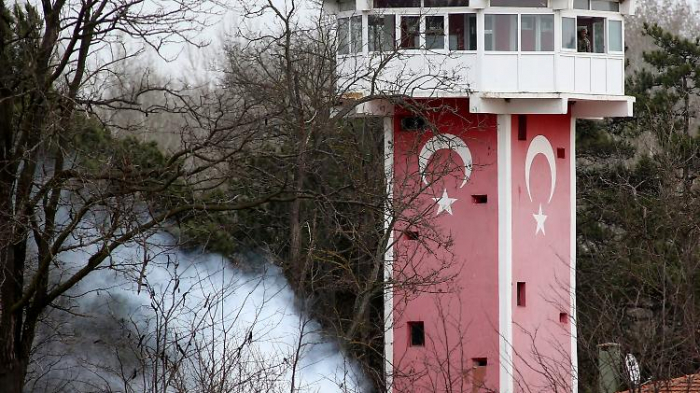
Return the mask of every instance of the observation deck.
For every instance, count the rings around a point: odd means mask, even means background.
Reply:
[[[376,94],[403,95],[416,98],[469,97],[471,111],[475,113],[518,114],[559,114],[571,111],[575,117],[590,118],[631,116],[634,98],[625,95],[624,16],[634,14],[636,0],[325,0],[323,9],[337,17],[337,33],[338,89],[347,97],[364,97]]]

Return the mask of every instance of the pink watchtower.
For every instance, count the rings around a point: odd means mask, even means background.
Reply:
[[[338,88],[346,98],[357,102],[350,116],[383,117],[387,175],[391,202],[388,212],[400,211],[403,218],[392,227],[392,245],[386,257],[385,280],[397,284],[385,293],[385,348],[387,385],[392,392],[577,392],[576,287],[575,119],[631,116],[634,99],[625,95],[624,17],[634,13],[635,0],[325,0],[323,9],[337,18],[338,56]],[[410,216],[427,218],[428,225],[419,225]]]

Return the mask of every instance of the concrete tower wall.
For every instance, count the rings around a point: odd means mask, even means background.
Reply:
[[[405,118],[417,116],[399,108],[395,108],[393,120],[393,207],[403,219],[396,227],[392,274],[396,282],[409,283],[393,291],[389,349],[394,392],[432,392],[453,391],[486,392],[572,391],[572,354],[575,350],[571,323],[573,203],[571,119],[569,115],[482,115],[469,113],[468,99],[416,101],[422,115],[436,129],[408,130]]]
[[[567,115],[530,115],[525,118],[521,116],[512,116],[513,131],[511,135],[512,147],[512,237],[513,323],[512,334],[516,392],[571,392],[572,388],[571,294],[573,290],[571,283],[573,265],[571,247],[573,202],[572,197],[572,167],[571,118]],[[518,285],[524,286],[524,304],[518,305]],[[527,122],[525,135],[521,135],[519,121]],[[527,183],[529,165],[529,192]]]

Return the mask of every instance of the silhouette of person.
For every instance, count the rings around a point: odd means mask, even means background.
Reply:
[[[584,27],[579,30],[578,33],[578,52],[592,52],[592,47],[591,42],[588,36],[588,28],[584,26]]]

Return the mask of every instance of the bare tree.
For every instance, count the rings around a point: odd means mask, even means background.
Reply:
[[[158,50],[168,42],[190,42],[188,34],[197,32],[199,26],[196,15],[208,11],[206,1],[177,1],[153,7],[143,1],[118,1],[102,0],[81,2],[64,1],[16,4],[11,10],[5,2],[0,7],[3,74],[1,80],[0,205],[0,383],[9,393],[22,390],[40,318],[64,294],[109,259],[111,253],[121,245],[142,236],[186,212],[231,210],[251,208],[277,197],[279,189],[271,186],[267,193],[246,198],[199,199],[216,181],[217,173],[210,173],[211,182],[204,184],[196,177],[240,151],[249,139],[226,128],[203,122],[200,101],[188,99],[171,85],[144,82],[128,96],[106,97],[94,89],[119,63],[128,61],[146,46]],[[184,135],[191,135],[182,149],[166,156],[152,149],[148,157],[137,154],[138,142],[110,140],[100,123],[92,120],[93,111],[100,106],[150,113],[168,111],[188,114],[191,122],[183,128]],[[89,244],[95,247],[94,253],[86,257],[80,269],[68,272],[55,258],[59,253]],[[166,105],[151,105],[137,101],[141,94],[156,91],[168,97]],[[109,51],[119,44],[116,34],[123,34],[138,43],[136,51]],[[221,148],[214,157],[210,147],[220,143]],[[85,236],[87,232],[100,234],[97,238]]]
[[[219,89],[189,90],[146,72],[128,76],[123,67],[147,47],[158,53],[168,41],[189,42],[199,27],[197,15],[209,12],[209,3],[198,0],[182,0],[153,7],[143,1],[98,0],[76,2],[66,1],[2,8],[1,32],[3,73],[0,82],[0,383],[12,393],[23,389],[37,337],[36,332],[48,310],[64,311],[61,305],[67,294],[99,268],[119,269],[111,255],[129,242],[143,243],[155,231],[165,227],[200,240],[213,240],[232,227],[238,244],[250,238],[256,246],[265,246],[277,256],[294,286],[315,310],[358,354],[379,385],[382,378],[383,292],[400,283],[382,280],[386,251],[396,245],[391,233],[395,227],[430,227],[414,204],[421,191],[395,199],[387,195],[383,136],[378,119],[348,119],[355,107],[380,98],[420,113],[421,105],[404,97],[411,85],[382,90],[376,76],[397,51],[387,53],[379,68],[358,72],[347,86],[338,86],[335,33],[325,17],[319,15],[311,26],[299,23],[297,1],[280,8],[270,1],[246,9],[249,16],[270,11],[279,28],[259,36],[245,36],[227,49],[226,75]],[[172,113],[179,138],[165,154],[157,146],[129,138],[114,138],[110,128],[124,123],[125,114],[133,114],[127,128],[147,126],[145,118]],[[424,275],[414,272],[401,278],[401,285],[418,287],[442,281],[441,269]],[[77,269],[68,269],[56,256],[84,248],[92,249]],[[357,99],[345,96],[353,81],[372,81],[372,94]],[[178,381],[177,371],[165,366],[157,390]],[[449,239],[435,231],[430,239],[449,246]],[[202,358],[202,376],[211,372]],[[432,87],[453,83],[447,77]],[[154,352],[163,363],[161,346]],[[154,367],[159,361],[150,354],[148,358]],[[436,171],[449,174],[449,164]]]

